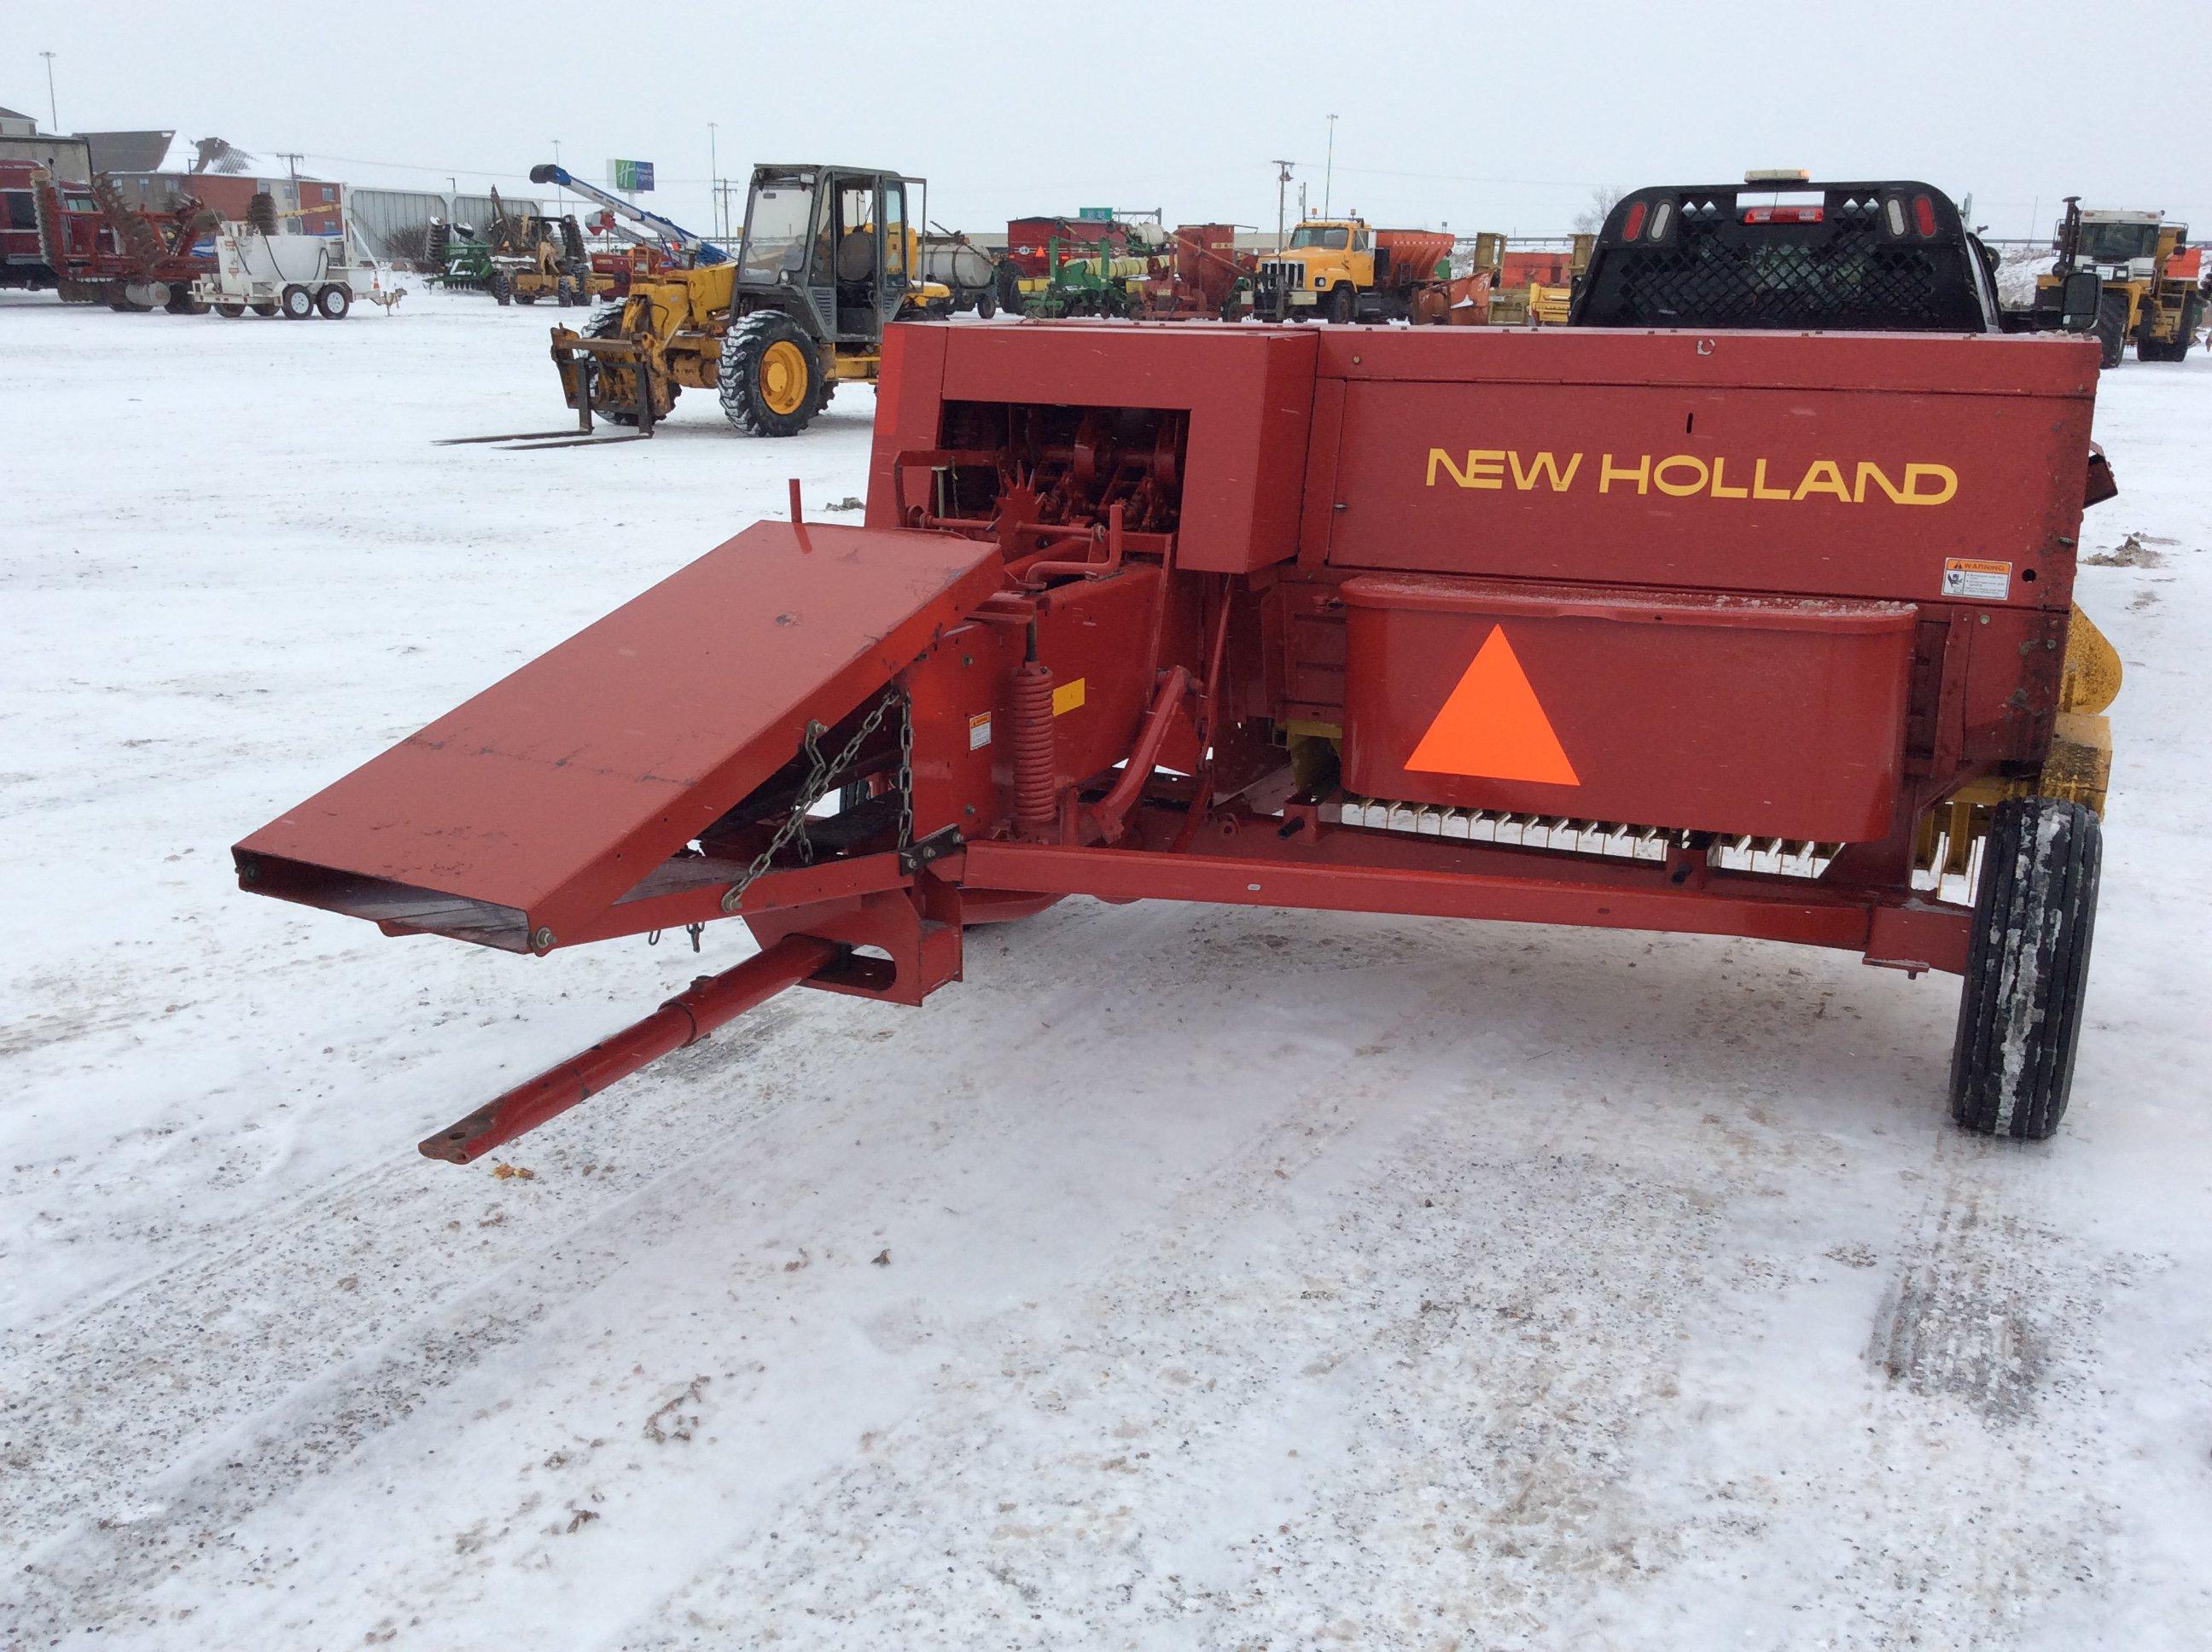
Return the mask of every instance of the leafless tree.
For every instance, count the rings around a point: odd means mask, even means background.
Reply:
[[[1599,231],[1608,214],[1626,191],[1620,185],[1607,185],[1595,187],[1590,194],[1589,205],[1574,218],[1573,228],[1577,233],[1595,234]]]

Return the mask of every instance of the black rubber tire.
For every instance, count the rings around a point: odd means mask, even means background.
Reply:
[[[1327,321],[1338,325],[1347,325],[1355,320],[1357,301],[1353,289],[1348,286],[1338,286],[1328,295],[1325,307]]]
[[[316,303],[319,313],[325,319],[337,320],[345,319],[349,313],[352,299],[349,288],[342,283],[334,283],[320,289],[316,295]]]
[[[506,271],[495,270],[489,277],[487,288],[498,305],[504,307],[511,305],[514,296],[512,277]]]
[[[249,200],[246,216],[249,225],[264,237],[273,237],[279,232],[279,222],[273,197],[266,191],[255,193]]]
[[[991,288],[985,288],[978,293],[975,306],[975,312],[980,320],[989,321],[994,318],[999,308],[996,293]]]
[[[2184,302],[2176,335],[2172,339],[2164,342],[2138,337],[2136,347],[2138,360],[2146,362],[2172,363],[2185,360],[2202,318],[2202,300],[2193,295]]]
[[[794,435],[805,429],[825,402],[822,356],[814,342],[792,318],[780,311],[757,311],[737,321],[724,339],[718,375],[719,397],[726,416],[733,426],[749,434],[779,437]],[[764,357],[771,348],[784,341],[795,344],[805,356],[809,377],[806,391],[795,411],[782,415],[769,408],[762,393],[760,380]]]
[[[619,303],[595,311],[579,331],[581,337],[596,339],[613,338],[621,336],[625,307]],[[584,360],[584,370],[590,376],[592,388],[594,416],[617,426],[632,427],[639,423],[635,407],[616,408],[602,405],[599,401],[598,363],[587,357]]]
[[[1985,842],[1950,1078],[1952,1115],[1959,1126],[1980,1133],[2041,1141],[2054,1133],[2069,1102],[2087,976],[2101,865],[2101,825],[2096,815],[2081,804],[2031,797],[1998,805]]]
[[[208,313],[210,307],[208,303],[193,296],[189,288],[178,285],[172,287],[170,297],[163,307],[167,313],[177,315],[196,315]]]
[[[1000,307],[1018,318],[1027,313],[1027,300],[1019,285],[1019,272],[1012,264],[1003,264],[998,269],[994,280],[997,298]]]
[[[2128,305],[2124,295],[2106,291],[2100,295],[2094,334],[2100,343],[2101,367],[2107,369],[2119,367],[2124,358],[2127,341],[2125,329]]]
[[[292,283],[283,289],[279,296],[278,312],[285,319],[310,319],[316,311],[313,296],[305,286]]]
[[[212,307],[216,314],[225,319],[240,319],[245,314],[246,307],[242,303],[216,302]]]
[[[258,301],[251,304],[248,307],[258,317],[264,319],[273,318],[279,315],[281,310],[276,303],[264,301]]]

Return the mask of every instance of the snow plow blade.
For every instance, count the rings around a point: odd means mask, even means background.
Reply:
[[[674,859],[711,877],[717,866],[689,846],[788,763],[814,726],[832,727],[884,690],[936,636],[1004,582],[997,549],[988,542],[924,532],[769,522],[751,527],[247,837],[233,850],[241,884],[255,892],[373,920],[390,933],[435,933],[516,952],[659,927],[648,900],[627,920],[619,904]]]

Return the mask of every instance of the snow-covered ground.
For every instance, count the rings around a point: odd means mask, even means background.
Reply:
[[[966,1649],[2201,1648],[2212,1622],[2212,954],[2206,911],[2212,860],[2212,363],[2126,367],[2107,380],[2098,423],[2124,492],[2091,514],[2081,597],[2128,663],[2093,994],[2071,1115],[2048,1146],[1997,1145],[1955,1133],[1941,1105],[1957,987],[1758,943],[1332,915],[1073,902],[970,944],[968,981],[914,1011],[798,993],[514,1145],[508,1178],[420,1159],[417,1136],[744,953],[737,929],[525,959],[374,930],[237,891],[228,843],[757,516],[779,513],[793,472],[817,511],[861,493],[871,398],[850,392],[800,440],[748,442],[696,394],[651,444],[532,454],[429,446],[432,437],[558,424],[544,313],[421,295],[338,325],[118,315],[0,295],[0,1646]]]

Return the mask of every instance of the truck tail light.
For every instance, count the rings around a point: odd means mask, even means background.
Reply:
[[[1913,203],[1915,225],[1919,234],[1923,238],[1932,238],[1936,233],[1936,219],[1932,201],[1929,196],[1923,194],[1916,197]]]
[[[1624,222],[1623,240],[1634,240],[1641,232],[1646,216],[1646,204],[1640,200],[1631,203]]]

